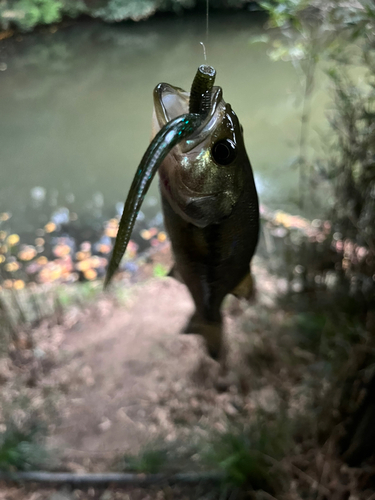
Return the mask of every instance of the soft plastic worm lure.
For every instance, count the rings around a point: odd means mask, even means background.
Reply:
[[[104,283],[104,288],[107,287],[117,269],[126,250],[136,219],[147,191],[160,165],[173,147],[197,130],[210,110],[211,102],[211,93],[215,78],[216,72],[211,66],[202,65],[198,69],[192,85],[189,112],[176,118],[165,125],[155,137],[144,154],[131,185],[120,222],[117,236]]]

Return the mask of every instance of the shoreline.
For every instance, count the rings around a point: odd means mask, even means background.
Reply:
[[[61,16],[49,22],[38,22],[29,28],[22,27],[22,21],[26,16],[25,12],[8,9],[0,13],[0,41],[16,36],[42,33],[48,31],[53,33],[61,29],[69,27],[73,24],[97,21],[111,25],[122,24],[135,24],[141,22],[146,22],[157,18],[172,19],[200,15],[205,16],[206,8],[200,5],[188,6],[183,6],[179,5],[173,10],[156,8],[149,12],[135,16],[130,13],[125,17],[109,19],[100,15],[100,11],[106,9],[90,9],[87,7],[70,14],[62,9]],[[238,6],[232,5],[215,7],[210,4],[210,17],[225,14],[229,15],[239,13],[257,15],[266,15],[258,1],[246,0],[238,0]]]

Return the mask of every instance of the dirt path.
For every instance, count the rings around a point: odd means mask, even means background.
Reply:
[[[217,390],[218,366],[206,356],[200,337],[194,336],[184,336],[179,333],[193,311],[193,303],[185,286],[170,278],[148,280],[142,284],[136,285],[134,294],[124,307],[109,308],[106,314],[95,317],[66,331],[61,348],[69,361],[58,368],[69,374],[66,402],[60,416],[60,421],[52,433],[49,445],[65,451],[69,469],[78,470],[83,467],[92,469],[92,462],[106,462],[118,453],[137,453],[144,444],[160,435],[168,441],[176,438],[181,430],[186,432],[207,422],[218,427],[225,416],[234,412],[242,378],[247,376],[235,351],[230,354],[237,359],[231,364],[236,367],[229,376],[234,386],[228,391]],[[235,335],[240,335],[237,319],[226,306],[225,321],[226,333],[229,345]],[[233,298],[235,309],[239,307]],[[97,307],[102,307],[99,300]]]
[[[92,451],[119,450],[134,452],[155,430],[155,408],[160,390],[171,378],[176,381],[186,378],[194,366],[194,360],[199,354],[197,339],[181,337],[177,334],[192,311],[192,304],[184,286],[171,279],[153,280],[140,288],[128,307],[116,309],[102,321],[85,325],[82,330],[68,332],[62,347],[72,359],[71,366],[64,368],[73,372],[72,383],[73,389],[69,391],[69,404],[66,408],[60,425],[56,430],[54,442],[57,446]]]

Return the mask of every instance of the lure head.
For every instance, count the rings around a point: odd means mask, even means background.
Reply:
[[[229,215],[242,193],[248,173],[251,169],[244,145],[242,130],[237,117],[230,105],[223,100],[221,87],[213,87],[211,94],[211,106],[200,127],[190,136],[175,146],[165,159],[159,169],[161,191],[172,207],[181,217],[199,227],[205,227],[210,224],[218,222]],[[189,93],[168,84],[160,83],[154,91],[153,136],[157,133],[166,123],[180,115],[189,112]]]

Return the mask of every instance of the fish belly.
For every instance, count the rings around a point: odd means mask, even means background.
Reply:
[[[256,247],[259,229],[257,217],[249,217],[254,210],[248,203],[239,203],[230,216],[220,223],[200,228],[186,221],[176,214],[165,197],[162,197],[165,226],[170,238],[175,261],[174,272],[187,286],[193,299],[196,310],[186,327],[184,333],[194,333],[201,334],[205,339],[208,350],[211,356],[216,359],[220,356],[223,342],[221,305],[225,296],[235,290],[238,285],[245,281],[250,272],[250,262]]]

